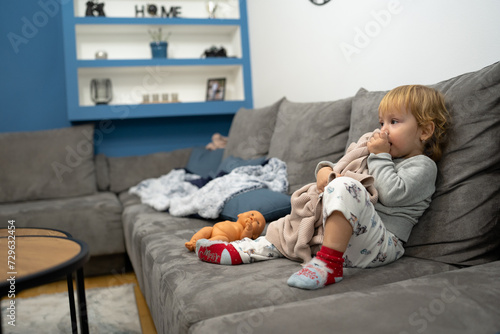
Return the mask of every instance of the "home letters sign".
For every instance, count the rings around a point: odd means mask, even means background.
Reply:
[[[152,17],[157,17],[159,12],[159,6],[158,6],[154,4],[147,4],[146,6],[142,5],[135,5],[135,17],[139,17],[141,14],[143,18],[144,16],[145,18],[146,12]],[[181,13],[181,7],[179,6],[171,6],[167,12],[167,10],[165,6],[161,6],[160,9],[160,16],[163,17],[179,17]]]

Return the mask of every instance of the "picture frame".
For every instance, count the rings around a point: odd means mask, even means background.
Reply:
[[[224,101],[225,97],[225,92],[226,78],[211,78],[213,79],[208,79],[207,83],[206,100],[207,101]]]

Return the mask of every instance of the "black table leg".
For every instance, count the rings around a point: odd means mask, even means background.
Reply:
[[[72,332],[73,334],[77,334],[78,332],[78,326],[76,318],[76,312],[74,294],[73,283],[73,279],[72,274],[68,274],[67,276],[68,294],[70,309],[71,320]]]
[[[79,315],[81,331],[82,334],[89,334],[88,320],[86,300],[85,291],[84,281],[83,268],[77,270],[76,274],[77,292],[79,308]]]

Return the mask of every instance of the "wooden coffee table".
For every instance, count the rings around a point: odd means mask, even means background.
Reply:
[[[0,233],[0,296],[7,296],[11,303],[15,300],[15,295],[22,290],[54,281],[59,278],[67,276],[68,292],[73,333],[77,333],[76,313],[73,286],[73,273],[76,273],[77,294],[80,325],[82,333],[88,333],[88,323],[83,271],[83,265],[89,260],[89,253],[88,246],[82,241],[72,238],[70,234],[63,231],[49,229],[29,228],[1,228]],[[0,319],[0,334],[2,329]]]

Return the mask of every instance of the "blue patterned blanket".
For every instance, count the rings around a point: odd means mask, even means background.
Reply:
[[[226,175],[213,179],[200,188],[191,182],[201,178],[197,175],[191,174],[182,169],[174,170],[158,178],[143,180],[137,185],[129,189],[129,193],[138,195],[141,199],[142,203],[147,204],[159,211],[169,210],[170,214],[176,216],[185,216],[197,214],[204,218],[211,219],[217,218],[228,200],[240,193],[261,188],[268,188],[273,191],[285,193],[288,189],[287,170],[284,162],[276,158],[271,158],[266,165],[253,166],[244,166],[236,168]]]

